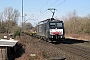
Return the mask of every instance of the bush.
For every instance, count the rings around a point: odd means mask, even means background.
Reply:
[[[6,31],[5,27],[0,27],[0,33],[5,33],[7,30]]]
[[[14,33],[14,39],[16,36],[20,36],[20,31],[16,30]]]

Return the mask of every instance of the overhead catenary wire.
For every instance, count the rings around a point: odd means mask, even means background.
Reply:
[[[48,12],[47,8],[48,9],[47,7],[46,11],[45,9],[43,13],[41,10],[45,7],[41,7],[40,11],[40,15],[38,17],[42,15],[42,16],[46,14]],[[64,0],[64,1],[60,3],[53,8],[55,8],[64,3],[66,0]],[[49,6],[50,7],[51,7],[59,1],[60,0],[56,0],[54,3]],[[47,5],[50,1],[51,0],[48,0],[47,3]],[[45,5],[44,4],[44,6],[45,6]]]
[[[85,11],[90,9],[90,8],[85,8],[87,9],[84,9],[80,11],[77,12],[79,13]]]
[[[54,4],[58,2],[58,0],[56,0],[54,3],[49,6],[50,7],[54,5]],[[41,13],[43,14],[45,12],[47,12],[47,8],[44,12],[41,12],[41,9],[40,12]],[[47,2],[48,4],[50,0]],[[46,14],[47,13],[45,13],[45,14]]]
[[[39,9],[40,14],[40,16],[42,12],[43,14],[42,9],[51,1],[49,0],[40,8],[40,11]]]
[[[64,3],[66,0],[64,0],[64,1],[54,7],[55,8]],[[51,3],[50,7],[54,5],[54,4],[58,2],[58,0],[57,0],[52,4]],[[47,11],[47,10],[46,9],[46,11]],[[46,14],[46,13],[45,12],[45,14]]]
[[[44,15],[47,13],[47,10],[46,10],[43,12],[40,11],[41,14]],[[50,7],[54,5],[54,4],[58,2],[58,0],[56,0],[54,3],[49,6]],[[50,0],[47,2],[49,3]],[[44,14],[44,12],[45,12],[45,13]]]
[[[58,2],[58,0],[57,0],[52,4],[51,3],[50,7],[54,5],[54,4]]]
[[[36,16],[39,17],[41,14],[42,12],[43,14],[42,9],[51,1],[49,0],[37,11],[35,12],[40,12],[40,15]],[[33,15],[35,14],[34,12]]]
[[[88,7],[90,5],[85,5],[87,6],[82,6],[84,7],[80,8],[81,9],[83,10],[81,10],[76,13],[79,13],[90,9],[90,7],[88,8],[85,7]],[[81,8],[85,8],[86,9],[83,9]]]
[[[54,8],[56,8],[67,1],[68,0],[65,0],[55,6]],[[90,9],[90,8],[88,8],[78,11],[78,13],[85,11]],[[52,4],[51,3],[50,7],[57,3],[59,1],[57,0]],[[42,11],[42,15],[44,15],[48,12],[47,11],[46,9],[43,13]]]
[[[63,1],[54,7],[57,7],[67,1],[65,0]]]
[[[45,6],[49,3],[50,0],[48,0],[40,9],[40,15],[42,12],[42,10],[44,7]]]
[[[55,8],[64,3],[66,0],[64,0],[64,1],[60,3],[53,8]],[[58,2],[58,0],[57,0],[52,4],[51,3],[50,7],[54,5],[54,4]],[[46,9],[46,11],[47,11],[47,10]]]

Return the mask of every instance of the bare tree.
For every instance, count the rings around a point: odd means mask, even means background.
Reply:
[[[68,33],[78,33],[76,34],[81,33],[86,34],[90,34],[90,14],[86,15],[88,16],[83,17],[79,17],[74,9],[73,13],[69,13],[65,18],[65,16],[63,17],[65,25],[65,32]]]
[[[0,11],[0,27],[2,27],[3,15],[2,11],[1,13]]]
[[[4,13],[4,17],[5,19],[3,20],[12,20],[16,22],[16,24],[20,15],[19,11],[16,9],[11,8],[13,7],[7,7],[9,8],[5,8],[3,12]]]
[[[13,31],[13,27],[17,25],[18,27],[18,23],[17,22],[20,14],[18,10],[16,9],[11,8],[13,7],[7,7],[7,9],[6,7],[2,13],[2,16],[0,13],[0,17],[1,17],[3,18],[0,18],[0,22],[2,19],[4,21],[4,25],[3,26],[7,31],[7,33]]]

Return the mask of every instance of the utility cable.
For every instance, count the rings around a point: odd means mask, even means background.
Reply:
[[[54,5],[54,4],[58,2],[58,0],[56,0],[53,4],[52,3],[50,7]]]
[[[50,7],[54,5],[54,4],[58,2],[58,0],[57,0],[52,4],[51,3]],[[45,12],[47,11],[46,9]]]
[[[52,4],[51,3],[50,7],[54,5],[54,4],[58,2],[58,0],[57,0]],[[45,12],[46,15],[47,10],[44,10],[46,11],[40,13],[44,13]]]
[[[41,11],[45,5],[49,3],[50,0],[48,0],[47,3],[46,3],[42,6],[40,10],[40,14],[43,12]]]
[[[64,3],[66,0],[65,0],[59,4],[55,6],[55,8]],[[56,0],[50,7],[54,5],[54,4],[58,2],[58,0]],[[46,11],[47,11],[47,10],[46,9]]]
[[[64,1],[55,6],[56,7],[57,7],[65,2],[67,0],[64,0]]]
[[[84,9],[80,11],[77,12],[79,13],[85,11],[90,9],[90,8],[86,8],[88,9]]]

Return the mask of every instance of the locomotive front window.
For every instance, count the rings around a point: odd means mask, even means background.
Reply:
[[[53,26],[54,25],[55,27],[55,23],[51,23],[49,24]]]
[[[56,23],[50,23],[50,27],[51,29],[55,28]]]
[[[58,28],[58,29],[62,28],[62,23],[60,22],[52,22],[54,23],[50,23],[50,28],[53,29]]]
[[[58,28],[62,27],[62,23],[57,23],[57,27],[60,27]]]

